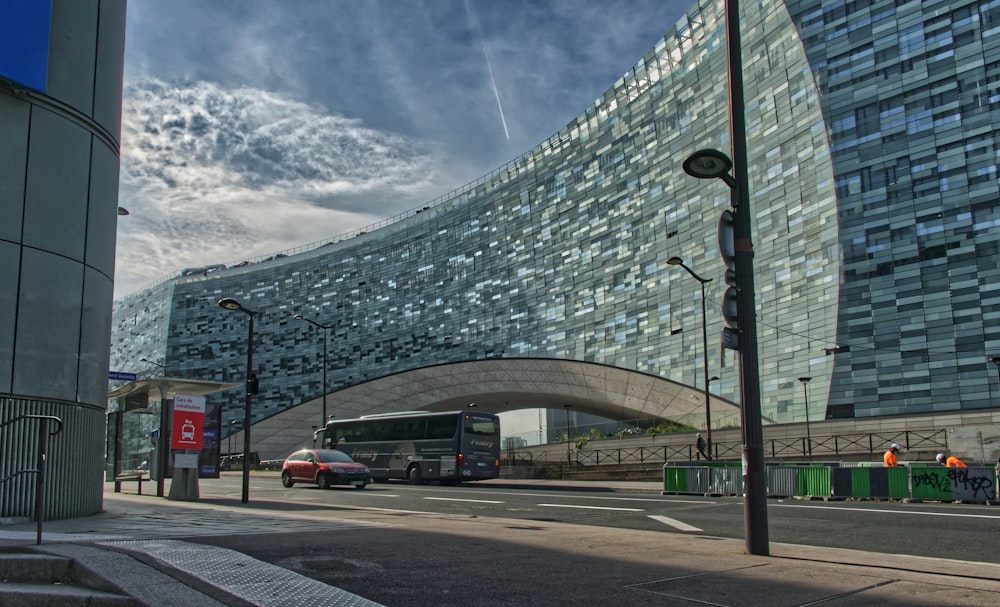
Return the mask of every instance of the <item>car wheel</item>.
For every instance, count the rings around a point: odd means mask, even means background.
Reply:
[[[320,490],[326,490],[330,488],[330,482],[328,476],[324,474],[320,474],[317,479],[317,483]]]
[[[422,479],[420,467],[419,465],[412,465],[408,470],[408,477],[410,484],[418,485],[422,483]]]
[[[281,476],[281,481],[283,486],[290,489],[294,484],[290,475],[288,472],[283,472]]]

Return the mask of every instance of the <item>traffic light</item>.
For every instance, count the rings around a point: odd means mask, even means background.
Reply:
[[[721,344],[726,349],[739,350],[737,305],[735,242],[734,235],[734,226],[735,216],[731,210],[727,209],[722,212],[719,220],[717,233],[720,252],[726,266],[724,281],[729,286],[724,293],[721,307],[726,326],[722,329]]]
[[[247,380],[247,395],[255,395],[259,394],[259,380],[256,373],[251,373]]]

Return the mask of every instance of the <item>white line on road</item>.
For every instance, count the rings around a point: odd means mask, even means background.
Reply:
[[[612,496],[580,495],[574,495],[572,499],[580,499],[604,501],[639,502],[670,503],[695,504],[702,504],[717,505],[717,502],[704,500],[685,499],[643,498],[635,498]],[[494,495],[513,495],[521,497],[551,497],[551,492],[547,493],[535,493],[502,491],[482,489],[470,490],[463,491],[469,493],[484,493]],[[435,491],[442,492],[447,490],[423,489],[426,491]]]
[[[650,515],[649,518],[673,527],[681,531],[700,532],[704,530],[665,516],[657,515]]]
[[[641,512],[645,509],[629,508],[622,508],[578,505],[562,504],[555,504],[543,503],[537,505],[543,507],[552,507],[567,508],[586,509],[603,510],[616,511]]]
[[[817,509],[823,509],[836,510],[845,512],[864,513],[872,512],[877,513],[902,514],[950,517],[993,519],[1000,519],[1000,516],[996,515],[961,514],[953,513],[925,512],[910,510],[891,510],[860,508],[851,508],[831,506],[816,506],[789,504],[774,504],[774,507]]]
[[[495,504],[501,504],[506,503],[501,501],[485,500],[460,499],[456,498],[430,497],[425,497],[422,499],[429,500],[443,501],[464,502],[480,503]]]

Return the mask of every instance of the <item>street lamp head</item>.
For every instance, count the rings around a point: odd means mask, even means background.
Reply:
[[[167,368],[166,365],[151,360],[147,358],[140,358],[140,361],[149,363],[157,366],[165,370]]]
[[[225,309],[233,311],[240,311],[252,316],[255,314],[253,311],[243,306],[238,300],[231,298],[225,298],[218,302],[219,306]]]
[[[797,379],[804,384],[809,382],[812,378],[810,377],[801,377]]]
[[[714,376],[709,377],[708,381],[711,382],[711,381],[715,381],[720,379],[720,377],[716,376],[712,375]]]
[[[688,266],[685,264],[683,259],[675,256],[668,259],[667,261],[668,265],[679,266],[683,268],[686,272],[701,283],[704,290],[704,285],[712,281],[712,278],[703,278],[695,272]]]
[[[1000,355],[989,356],[989,361],[999,366],[1000,366]]]
[[[696,178],[703,179],[724,178],[732,168],[733,164],[731,159],[727,155],[720,151],[712,149],[705,149],[694,152],[683,163],[683,169],[689,175]]]
[[[126,216],[130,215],[130,211],[124,207],[118,206],[117,209],[117,215],[120,216]]]
[[[306,320],[304,316],[300,314],[297,314],[293,316],[293,319],[298,320]]]

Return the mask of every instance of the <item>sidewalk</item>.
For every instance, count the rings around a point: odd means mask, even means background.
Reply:
[[[150,605],[280,605],[424,607],[513,605],[662,606],[667,605],[768,606],[805,605],[972,606],[993,605],[1000,594],[1000,565],[770,543],[771,557],[745,555],[743,541],[677,533],[654,533],[580,525],[469,516],[465,518],[378,508],[356,508],[258,500],[245,505],[236,498],[178,502],[150,496],[105,493],[105,512],[97,516],[45,523],[42,550],[69,554],[113,573],[125,591]],[[544,487],[658,493],[658,483],[595,483],[544,481]],[[30,523],[0,527],[0,548],[34,545],[35,526]],[[486,485],[543,489],[541,482],[497,480]]]

